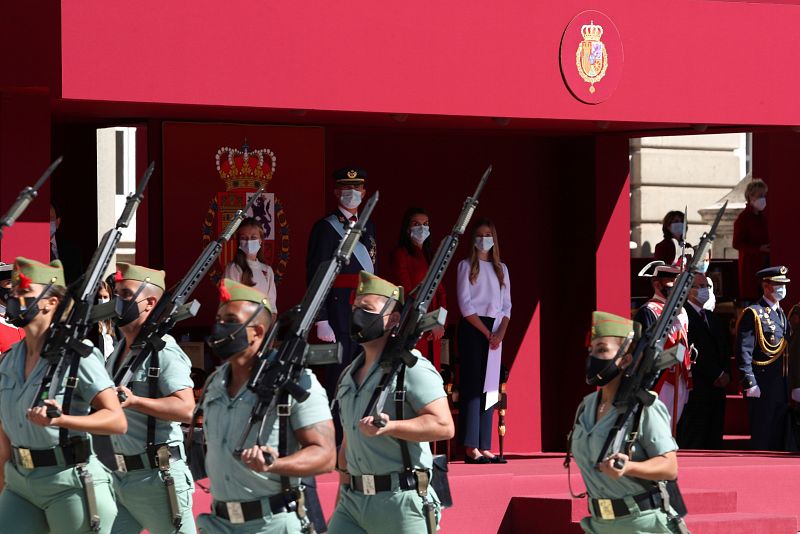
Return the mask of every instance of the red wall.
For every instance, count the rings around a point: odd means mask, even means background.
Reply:
[[[800,108],[795,105],[800,76],[794,68],[778,68],[794,51],[800,14],[799,6],[686,0],[598,0],[590,5],[578,0],[500,0],[490,3],[475,0],[411,1],[379,4],[368,0],[275,2],[197,0],[190,5],[154,0],[131,2],[86,1],[61,3],[62,97],[68,99],[169,103],[300,109],[319,109],[450,115],[522,117],[618,121],[740,124],[800,124]],[[577,102],[564,86],[559,69],[559,46],[564,29],[576,14],[588,8],[604,11],[615,21],[624,46],[625,63],[618,89],[609,101],[593,107]],[[618,59],[611,57],[609,69],[619,68]]]

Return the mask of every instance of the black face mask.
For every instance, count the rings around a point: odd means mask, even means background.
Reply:
[[[622,370],[615,364],[617,357],[611,360],[601,359],[589,353],[586,362],[586,383],[592,386],[604,386],[611,382]]]
[[[669,299],[670,294],[673,288],[673,286],[668,286],[662,283],[661,288],[661,292],[665,299]]]
[[[11,289],[10,287],[0,287],[0,304],[4,304],[7,302]]]
[[[21,304],[19,298],[14,297],[9,299],[6,304],[6,320],[18,328],[23,328],[29,324],[39,312],[39,308],[37,304],[41,297],[28,297],[23,299],[24,304]]]
[[[360,308],[355,308],[352,313],[350,335],[358,343],[364,343],[378,339],[383,336],[385,332],[383,320],[386,311],[394,301],[394,299],[388,299],[382,310],[378,313],[372,313]]]
[[[124,299],[118,296],[114,296],[114,301],[116,317],[113,320],[118,327],[123,327],[135,321],[141,313],[138,307],[138,301],[137,299],[145,287],[144,281],[130,299]]]
[[[247,328],[250,323],[261,311],[263,307],[259,307],[248,319],[245,323],[216,323],[212,325],[211,334],[206,338],[206,342],[214,355],[219,358],[224,360],[232,356],[245,350],[250,344],[247,334]]]

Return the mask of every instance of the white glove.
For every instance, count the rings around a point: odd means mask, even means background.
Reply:
[[[760,389],[758,385],[756,385],[744,391],[747,397],[756,398],[760,398],[761,394],[761,393]]]
[[[327,320],[323,321],[319,321],[315,323],[316,327],[316,334],[319,339],[325,342],[332,343],[336,342],[336,338],[335,334]]]
[[[793,388],[791,392],[791,399],[796,402],[800,403],[800,388]]]

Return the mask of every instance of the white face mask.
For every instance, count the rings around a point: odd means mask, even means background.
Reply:
[[[429,227],[424,225],[417,226],[411,227],[409,231],[411,239],[420,246],[430,235],[430,231]]]
[[[773,297],[776,301],[780,301],[784,299],[787,294],[787,290],[785,285],[782,285],[773,287]]]
[[[106,303],[110,301],[110,298],[106,297],[99,297],[98,299],[98,303],[102,304]]]
[[[351,210],[355,209],[361,204],[362,200],[362,193],[358,190],[350,189],[346,189],[341,191],[339,202],[344,207]]]
[[[494,245],[493,237],[475,237],[475,246],[480,250],[485,252],[491,250]]]
[[[241,239],[239,242],[239,247],[246,255],[251,256],[255,256],[261,248],[261,240],[257,239],[248,240],[246,239]]]
[[[707,287],[703,288],[698,288],[696,298],[699,303],[703,306],[709,300],[710,296],[710,289]]]
[[[713,291],[709,291],[709,299],[703,304],[703,308],[710,311],[714,311],[715,309],[716,302],[715,295]]]
[[[710,262],[706,261],[702,262],[698,265],[698,272],[705,274],[708,270]]]
[[[763,211],[765,209],[766,205],[766,198],[764,197],[760,197],[752,202],[753,207],[757,210],[759,211]]]
[[[683,234],[684,226],[684,222],[673,222],[670,226],[670,231],[675,238],[681,238]]]

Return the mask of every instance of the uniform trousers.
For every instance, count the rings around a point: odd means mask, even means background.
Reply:
[[[145,528],[152,534],[176,534],[172,519],[168,495],[160,469],[155,468],[113,473],[115,491],[119,510],[111,532],[115,534],[139,534]],[[192,508],[193,481],[189,469],[184,460],[177,460],[170,464],[170,475],[173,477],[179,506],[182,513],[182,526],[177,532],[181,534],[194,534],[196,530]]]
[[[489,348],[489,342],[482,333],[462,318],[458,327],[458,345],[460,368],[459,381],[460,379],[459,424],[463,444],[469,448],[477,448],[490,451],[492,442],[492,422],[495,406],[485,409],[485,395],[483,391]],[[479,317],[490,332],[494,322],[494,318],[486,317]]]
[[[611,520],[602,519],[591,516],[583,518],[579,524],[586,534],[630,534],[661,533],[666,534],[678,532],[669,523],[666,513],[659,509],[653,509],[640,512],[633,504],[634,512],[627,516]]]
[[[399,490],[380,492],[374,495],[365,495],[341,485],[338,504],[329,522],[328,529],[329,534],[423,534],[427,532],[426,520],[422,508],[422,499],[415,490],[403,491]],[[429,500],[438,504],[438,499],[432,489],[429,487]],[[437,522],[441,521],[440,510],[437,506]]]
[[[788,387],[786,378],[782,374],[782,358],[768,366],[753,366],[754,376],[760,390],[760,398],[747,397],[751,437],[751,450],[767,450],[778,451],[785,450],[785,444],[788,410]]]
[[[5,488],[0,495],[0,532],[36,534],[40,533],[63,534],[91,533],[84,489],[76,467],[39,467],[31,470],[19,467],[8,461],[5,465]],[[100,533],[109,534],[118,511],[111,482],[111,473],[92,455],[86,467],[93,479],[100,523]]]

